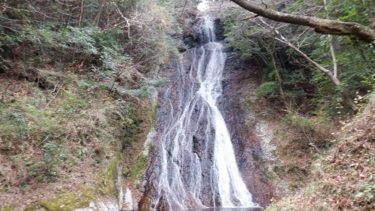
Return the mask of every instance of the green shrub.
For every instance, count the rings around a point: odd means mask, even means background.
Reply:
[[[283,120],[285,123],[294,127],[296,127],[305,131],[313,131],[314,129],[315,124],[308,118],[295,113],[289,113],[284,116]]]
[[[278,92],[278,87],[276,82],[274,81],[263,82],[259,87],[257,87],[256,91],[256,95],[259,97],[265,97],[267,98],[276,96]]]
[[[64,146],[60,144],[56,143],[56,141],[50,141],[45,143],[44,143],[42,147],[43,151],[43,158],[45,163],[55,165],[53,164],[58,164],[62,163],[65,159],[66,158],[66,154]]]
[[[0,120],[0,136],[6,141],[10,143],[10,142],[14,140],[18,141],[19,140],[23,140],[27,139],[27,136],[35,129],[30,125],[29,125],[26,118],[24,114],[20,112],[12,112],[8,114],[7,113],[3,113],[6,115],[1,115]]]

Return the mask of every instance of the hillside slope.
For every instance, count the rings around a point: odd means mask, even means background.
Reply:
[[[321,153],[318,159],[313,162],[312,174],[308,182],[303,187],[292,194],[280,198],[268,207],[267,210],[370,210],[375,209],[375,180],[374,176],[375,168],[375,99],[373,96],[371,100],[361,113],[341,126],[334,134],[334,139],[333,146],[329,149]]]

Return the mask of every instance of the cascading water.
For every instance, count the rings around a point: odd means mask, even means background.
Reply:
[[[155,158],[148,171],[147,175],[151,192],[151,207],[155,209],[170,210],[215,207],[233,208],[238,207],[253,207],[257,206],[252,201],[252,196],[248,190],[241,176],[237,165],[234,151],[229,133],[223,117],[217,105],[217,100],[222,92],[221,81],[226,57],[221,43],[216,41],[214,30],[214,21],[208,16],[204,16],[199,27],[201,46],[188,51],[184,57],[188,62],[181,61],[177,66],[178,72],[173,84],[165,91],[161,105],[164,109],[159,117],[164,123],[157,129],[160,144]]]

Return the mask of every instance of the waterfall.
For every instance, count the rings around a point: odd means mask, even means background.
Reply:
[[[188,51],[185,55],[185,63],[181,60],[177,65],[177,75],[172,84],[165,91],[161,100],[159,120],[161,126],[156,129],[159,136],[159,147],[147,175],[150,184],[153,188],[151,195],[151,205],[152,209],[169,210],[194,209],[216,207],[232,208],[241,207],[256,207],[252,200],[252,196],[242,178],[237,164],[231,138],[223,116],[218,107],[217,100],[222,95],[222,88],[221,84],[226,57],[221,43],[216,41],[214,30],[214,22],[210,16],[204,16],[199,27],[201,45]],[[207,5],[200,5],[200,8],[207,8]]]

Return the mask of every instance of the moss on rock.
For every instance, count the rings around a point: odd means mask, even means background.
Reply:
[[[0,207],[0,211],[11,211],[15,210],[15,207],[17,207],[13,204],[5,206],[4,207]]]
[[[93,199],[93,195],[89,194],[81,194],[69,193],[65,193],[54,198],[43,200],[39,202],[40,206],[44,208],[49,211],[70,211],[75,209],[89,206],[90,201]]]

